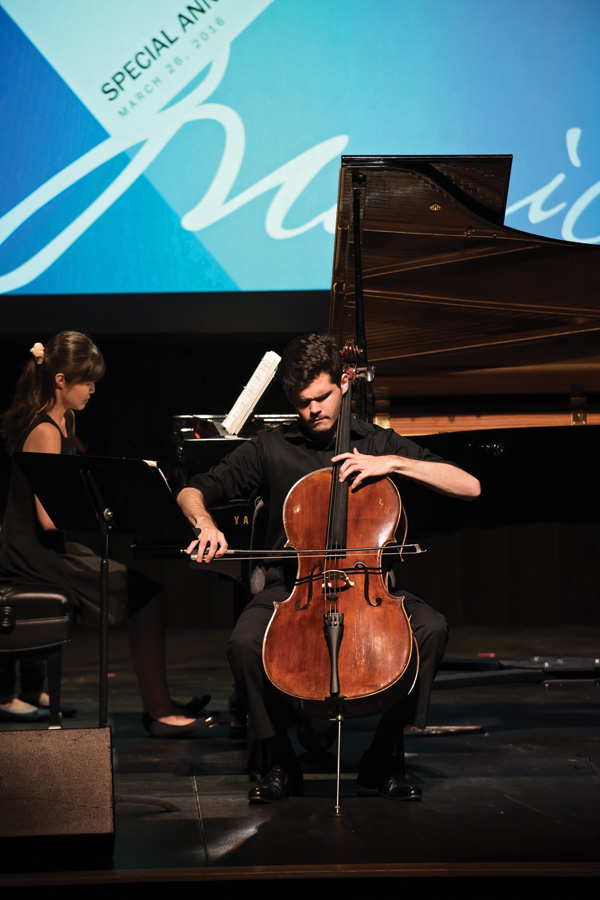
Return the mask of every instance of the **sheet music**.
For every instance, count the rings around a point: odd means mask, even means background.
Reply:
[[[273,378],[281,357],[273,351],[268,351],[264,356],[252,376],[223,422],[224,429],[231,435],[237,435],[240,431]]]

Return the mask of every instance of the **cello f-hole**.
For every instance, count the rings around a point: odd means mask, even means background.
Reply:
[[[300,611],[308,608],[312,602],[313,584],[316,577],[322,573],[322,567],[318,562],[312,569],[309,578],[307,579],[308,583],[308,589],[306,602],[302,605],[300,598],[295,601],[294,608]]]
[[[376,597],[372,600],[369,595],[369,569],[362,561],[358,561],[355,565],[355,568],[363,572],[364,576],[364,598],[369,605],[373,607],[379,607],[382,602],[382,597]]]

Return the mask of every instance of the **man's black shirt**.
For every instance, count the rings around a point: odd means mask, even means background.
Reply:
[[[289,426],[262,431],[254,438],[244,443],[207,473],[192,477],[186,486],[201,490],[207,508],[237,497],[248,497],[255,492],[259,494],[269,512],[264,549],[280,549],[287,543],[282,518],[283,505],[289,491],[300,478],[321,468],[331,467],[331,458],[335,455],[335,439],[324,446],[304,431],[299,421]],[[393,455],[434,462],[445,461],[392,430],[359,421],[353,418],[351,422],[350,449],[356,448],[362,454],[374,456]],[[397,478],[398,484],[407,479]]]

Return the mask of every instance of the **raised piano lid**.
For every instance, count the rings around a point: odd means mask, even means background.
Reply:
[[[368,361],[376,367],[377,382],[387,384],[392,395],[404,394],[413,375],[437,382],[455,373],[473,372],[472,381],[462,379],[467,393],[478,393],[477,372],[492,370],[502,393],[503,369],[509,385],[511,366],[539,366],[539,390],[544,390],[544,367],[560,362],[563,367],[566,392],[577,375],[577,361],[586,357],[585,390],[600,390],[600,370],[589,335],[600,331],[600,247],[560,241],[521,232],[503,225],[512,156],[343,156],[340,173],[329,329],[342,341],[355,335],[355,301],[353,195],[357,191],[361,220],[362,283],[364,299]]]

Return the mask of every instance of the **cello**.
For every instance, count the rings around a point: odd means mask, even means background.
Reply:
[[[418,652],[401,596],[394,596],[388,591],[382,561],[386,546],[392,543],[403,510],[398,490],[388,477],[361,485],[353,492],[347,480],[340,483],[337,463],[333,468],[321,469],[300,479],[289,492],[284,505],[283,519],[289,546],[298,552],[298,572],[291,596],[276,606],[263,640],[263,666],[270,681],[302,713],[312,718],[355,718],[384,712],[409,694],[415,683],[418,670]],[[336,436],[336,456],[350,449],[351,387],[357,375],[357,366],[345,362],[349,387],[344,396]],[[304,547],[323,547],[321,555],[303,554]],[[338,739],[338,795],[339,799],[339,743]]]

